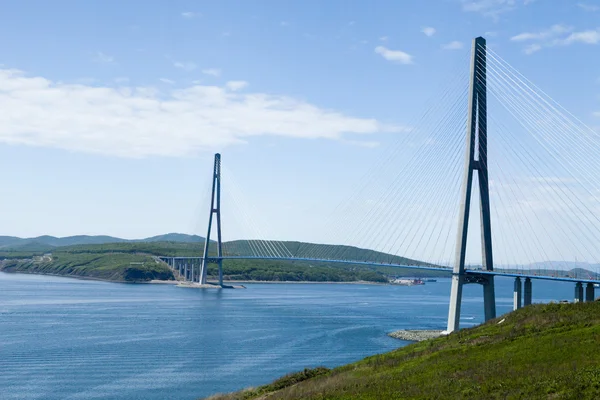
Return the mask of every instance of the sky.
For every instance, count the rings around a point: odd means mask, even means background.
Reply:
[[[205,235],[206,203],[213,153],[220,152],[241,203],[261,232],[274,239],[332,242],[338,237],[327,236],[337,206],[352,195],[364,175],[413,129],[414,123],[454,72],[465,66],[473,37],[485,36],[490,47],[593,130],[600,124],[600,1],[525,0],[289,1],[174,1],[58,0],[50,2],[23,0],[0,2],[0,167],[2,171],[0,234],[17,236],[103,234],[135,239],[174,231]],[[244,236],[232,221],[230,230],[223,226],[226,239]]]

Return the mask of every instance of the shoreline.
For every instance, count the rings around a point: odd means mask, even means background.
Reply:
[[[16,274],[33,275],[48,276],[68,278],[76,279],[81,280],[87,280],[105,282],[110,283],[133,284],[176,284],[180,281],[175,280],[171,281],[152,280],[150,281],[135,281],[113,280],[95,277],[81,275],[59,274],[48,273],[38,272],[18,271],[14,271],[0,270],[0,272],[8,274]]]
[[[224,282],[235,283],[263,284],[357,284],[380,285],[382,286],[387,285],[392,285],[389,283],[378,282],[364,281],[305,281],[267,281],[245,280],[224,280]]]
[[[225,280],[222,287],[215,283],[211,283],[201,284],[194,282],[189,282],[183,281],[176,285],[176,287],[186,288],[199,289],[245,289],[246,287],[242,285],[226,285]]]
[[[139,281],[133,281],[113,280],[95,277],[81,275],[59,274],[39,272],[17,271],[0,270],[2,272],[9,274],[18,274],[35,275],[59,277],[106,282],[113,283],[136,284],[157,284],[178,285],[187,281],[175,279],[176,280],[161,280]],[[389,283],[362,281],[346,281],[342,282],[336,281],[264,281],[242,280],[223,280],[224,283],[274,284],[358,284],[381,285],[390,285]]]
[[[17,271],[0,270],[0,271],[9,274],[18,274],[37,275],[70,278],[84,280],[89,280],[113,283],[132,284],[148,284],[171,285],[178,285],[187,281],[177,279],[173,280],[161,280],[135,281],[113,280],[89,276],[64,274],[58,274],[39,272]],[[269,281],[247,280],[224,280],[223,283],[240,284],[246,283],[251,284],[342,284],[365,285],[392,286],[403,286],[401,285],[394,285],[390,283],[366,281]]]
[[[439,330],[399,330],[386,334],[390,337],[401,340],[414,342],[418,342],[437,338],[445,335],[445,331]]]

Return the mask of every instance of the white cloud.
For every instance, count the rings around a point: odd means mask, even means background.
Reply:
[[[528,55],[532,54],[542,49],[542,46],[536,43],[532,44],[531,44],[525,47],[523,51]]]
[[[207,69],[203,69],[201,72],[204,74],[209,75],[216,77],[219,77],[221,74],[221,70],[216,68],[211,68]]]
[[[175,61],[173,65],[177,68],[186,71],[192,71],[196,69],[197,67],[197,65],[195,63],[191,62],[181,62]]]
[[[523,51],[527,54],[531,54],[547,47],[561,46],[565,46],[577,43],[589,44],[594,45],[600,43],[600,28],[578,32],[574,32],[572,27],[558,24],[553,26],[548,29],[537,32],[525,32],[512,37],[511,41],[522,42],[529,41],[534,43],[524,47]]]
[[[128,77],[118,77],[114,79],[115,83],[121,84],[130,82]]]
[[[389,39],[388,36],[383,36],[379,38],[379,40],[384,42],[388,40]]]
[[[106,54],[100,51],[99,51],[94,54],[93,59],[95,62],[108,64],[112,63],[116,62],[115,61],[114,57]]]
[[[162,91],[149,87],[106,87],[59,83],[40,77],[29,77],[21,71],[12,69],[0,69],[0,108],[4,111],[0,116],[0,143],[37,146],[126,157],[173,156],[193,155],[203,151],[210,151],[245,142],[251,137],[265,135],[298,138],[320,138],[344,141],[346,134],[367,134],[402,131],[400,127],[385,125],[374,119],[352,117],[339,112],[320,108],[307,102],[288,97],[261,93],[242,93],[229,90],[225,87],[196,85],[180,89],[169,89]]]
[[[514,10],[522,5],[527,5],[533,3],[534,0],[461,0],[463,12],[476,12],[488,17],[490,17],[496,20],[499,18],[500,14]]]
[[[568,37],[560,41],[559,40],[559,44],[567,45],[578,42],[588,44],[596,44],[600,43],[600,28],[596,30],[591,30],[579,32],[575,32],[571,33]]]
[[[594,112],[593,115],[593,116],[598,117],[600,117],[600,111],[596,111],[598,112]]]
[[[195,18],[201,16],[201,14],[196,12],[188,11],[186,11],[181,13],[181,16],[186,19],[190,19]]]
[[[556,24],[549,28],[549,29],[538,32],[525,32],[512,37],[511,38],[512,41],[520,41],[541,40],[551,38],[568,32],[572,30],[572,28],[561,24]]]
[[[175,81],[172,80],[167,78],[159,78],[159,81],[164,82],[162,83],[171,84],[169,85],[175,84]]]
[[[433,36],[436,32],[436,29],[432,27],[423,27],[421,30],[421,32],[425,34],[425,35],[429,37]]]
[[[244,81],[228,81],[225,86],[226,86],[226,88],[232,91],[237,91],[242,89],[248,86],[248,83]]]
[[[375,53],[379,54],[387,60],[397,62],[401,64],[413,64],[413,56],[409,54],[399,50],[392,50],[387,48],[383,46],[377,46],[375,49]]]
[[[464,46],[464,44],[462,42],[458,41],[452,41],[442,46],[443,49],[448,50],[458,50],[463,48]]]
[[[583,3],[577,3],[578,7],[579,7],[585,11],[590,12],[595,12],[600,10],[600,6],[598,5],[589,4]]]

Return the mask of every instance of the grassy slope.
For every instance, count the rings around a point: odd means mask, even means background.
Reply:
[[[36,273],[86,277],[111,281],[130,282],[141,282],[156,279],[161,279],[165,280],[174,279],[173,274],[166,264],[154,260],[151,256],[139,254],[113,254],[109,253],[99,254],[74,254],[66,252],[54,252],[51,260],[36,261],[36,259],[6,260],[1,264],[0,269],[9,272]],[[131,264],[144,262],[143,265]]]
[[[303,372],[285,377],[269,385],[229,395],[215,396],[211,399],[407,399],[600,399],[600,301],[591,303],[535,305],[527,307],[477,327],[463,330],[449,336],[414,344],[389,353],[373,356],[358,362],[329,371]]]

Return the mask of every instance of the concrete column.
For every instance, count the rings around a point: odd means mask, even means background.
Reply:
[[[188,268],[188,264],[189,264],[187,260],[186,259],[184,268],[185,280],[187,281],[189,279]]]
[[[463,277],[458,274],[453,274],[452,278],[450,300],[449,313],[447,327],[447,331],[448,333],[459,330],[459,327],[461,306],[463,283]]]
[[[176,268],[175,257],[173,257],[171,261],[171,266],[174,271]]]
[[[525,280],[524,285],[524,303],[523,301],[524,306],[531,305],[532,303],[532,282],[531,280],[528,276]]]
[[[483,285],[484,309],[484,313],[485,321],[496,318],[495,295],[494,285],[494,281],[493,276],[489,276],[489,281]]]
[[[513,306],[513,310],[516,310],[521,308],[522,291],[522,286],[520,277],[515,277],[514,287]]]
[[[583,302],[584,299],[583,294],[583,286],[581,282],[577,282],[575,285],[574,298],[574,302]]]
[[[594,284],[590,282],[588,284],[587,282],[585,293],[585,301],[588,302],[594,301],[595,297],[595,293]]]

